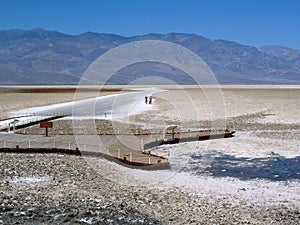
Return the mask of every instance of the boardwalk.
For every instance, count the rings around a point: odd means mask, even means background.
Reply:
[[[169,165],[168,158],[170,151],[166,147],[159,149],[159,146],[167,144],[175,144],[181,142],[185,142],[202,140],[206,140],[210,138],[218,138],[231,137],[235,132],[227,131],[208,131],[188,132],[172,134],[168,134],[166,137],[171,135],[172,138],[166,139],[160,139],[160,135],[75,135],[62,135],[46,137],[38,135],[24,135],[8,133],[1,133],[0,138],[0,150],[6,152],[10,149],[13,151],[26,153],[26,149],[29,153],[36,152],[50,152],[60,153],[79,154],[91,156],[100,156],[113,161],[120,161],[126,164],[142,166],[153,165],[164,169],[169,167],[159,165],[162,164]]]
[[[161,157],[146,155],[140,150],[135,149],[131,149],[127,146],[123,144],[118,140],[116,136],[108,135],[99,136],[85,135],[76,136],[72,135],[61,135],[55,136],[45,137],[38,135],[22,135],[18,134],[6,133],[2,132],[0,135],[0,149],[16,149],[16,147],[22,149],[56,149],[77,150],[84,152],[96,152],[106,154],[106,155],[122,159],[126,158],[127,162],[128,161],[139,163],[150,164],[163,163],[168,163],[167,159],[162,159]]]

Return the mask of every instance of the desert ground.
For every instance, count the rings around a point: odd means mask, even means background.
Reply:
[[[163,86],[164,91],[153,95],[153,108],[138,114],[134,114],[118,121],[97,119],[96,123],[105,131],[123,128],[155,131],[171,124],[179,125],[181,130],[206,129],[222,129],[227,128],[236,131],[235,137],[194,142],[165,146],[171,153],[169,159],[172,169],[164,171],[145,171],[126,168],[103,159],[55,154],[15,154],[1,153],[0,168],[1,172],[0,187],[0,224],[177,224],[300,224],[300,173],[299,169],[300,143],[300,86],[235,86],[207,87],[185,86],[177,87]],[[42,106],[75,100],[76,87],[53,88],[49,87],[0,87],[0,121],[9,118],[12,112],[35,106]],[[258,167],[266,161],[275,160],[271,165],[284,158],[295,168],[292,179],[280,179],[282,174],[273,174],[271,169],[272,178],[250,178],[243,175],[231,176],[228,172],[228,165],[224,165],[221,176],[215,175],[211,171],[215,166],[214,161],[224,155],[238,159],[243,157],[242,167],[249,167],[249,163],[260,162],[250,168]],[[85,98],[131,91],[134,87],[126,88],[113,86],[99,92],[97,88],[86,88],[80,97]],[[72,135],[72,120],[69,118],[56,121],[51,134]],[[42,135],[41,130],[34,127],[21,130],[22,135]],[[0,136],[0,141],[7,135],[4,131]]]

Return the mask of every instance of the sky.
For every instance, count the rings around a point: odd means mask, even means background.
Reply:
[[[54,30],[69,34],[80,34],[88,31],[100,33],[111,33],[126,36],[140,35],[150,33],[193,33],[209,38],[234,41],[244,44],[258,47],[266,45],[280,45],[300,50],[300,0],[0,0],[0,30],[42,28],[48,30]]]

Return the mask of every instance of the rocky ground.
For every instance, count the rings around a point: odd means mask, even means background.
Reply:
[[[63,155],[43,155],[1,154],[0,168],[1,172],[0,187],[0,196],[1,200],[0,211],[0,224],[125,224],[300,224],[300,214],[298,209],[283,204],[279,205],[251,203],[239,197],[238,193],[227,194],[215,193],[216,195],[201,196],[186,192],[179,188],[154,184],[150,186],[136,183],[128,184],[117,183],[108,179],[96,170],[82,157]],[[101,165],[106,167],[110,165],[103,161]],[[249,191],[241,188],[241,192]]]

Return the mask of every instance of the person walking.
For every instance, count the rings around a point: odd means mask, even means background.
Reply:
[[[148,96],[145,96],[145,104],[149,103],[148,102]]]
[[[152,96],[149,96],[149,104],[152,104]]]

